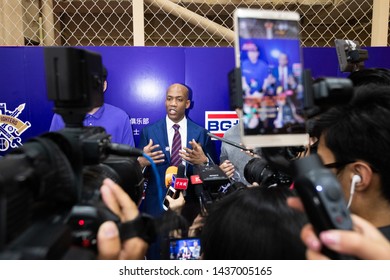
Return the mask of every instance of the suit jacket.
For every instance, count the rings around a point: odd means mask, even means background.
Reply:
[[[285,91],[288,87],[288,86],[282,84],[282,82],[279,78],[280,73],[279,72],[279,67],[277,66],[273,69],[272,74],[276,79],[277,80],[276,85],[277,86],[282,86]],[[291,66],[287,66],[287,76],[292,76],[293,74],[293,72]],[[287,81],[284,82],[287,83]]]
[[[165,156],[165,161],[156,165],[161,180],[158,183],[150,167],[148,167],[144,174],[148,175],[145,197],[141,206],[141,211],[148,213],[154,216],[159,216],[162,212],[162,203],[167,190],[165,186],[165,172],[170,165],[170,152],[166,124],[166,119],[165,117],[155,123],[144,127],[142,131],[141,130],[140,141],[138,146],[141,150],[148,144],[150,139],[154,140],[152,145],[159,144]],[[214,162],[217,162],[215,147],[207,133],[208,131],[187,118],[187,142],[193,139],[202,146],[204,152],[210,156]],[[188,178],[193,174],[193,170],[192,165],[188,164],[187,163],[186,174]],[[159,197],[158,190],[157,188],[160,188],[162,193],[162,197]],[[188,142],[187,147],[192,148]]]

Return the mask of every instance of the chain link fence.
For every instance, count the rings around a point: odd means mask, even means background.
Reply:
[[[88,0],[0,0],[0,45],[85,46],[133,46],[136,34],[140,34],[145,46],[196,46],[201,47],[220,46],[234,46],[231,37],[233,29],[233,13],[236,7],[296,11],[301,15],[301,38],[303,46],[312,47],[334,47],[334,39],[345,39],[356,40],[363,46],[370,46],[371,36],[373,5],[373,0],[281,0],[273,1],[259,0],[255,1],[245,0],[211,0],[205,1],[193,0]],[[136,24],[135,16],[141,17],[141,25]],[[142,9],[133,9],[138,1]]]

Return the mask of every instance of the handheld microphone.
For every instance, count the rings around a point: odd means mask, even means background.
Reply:
[[[191,183],[192,185],[196,185],[201,184],[203,183],[199,175],[191,175],[190,177]]]
[[[172,179],[173,175],[178,173],[178,167],[174,166],[169,166],[166,171],[165,176],[165,185],[168,189],[172,184]]]
[[[191,181],[192,186],[194,187],[195,193],[198,199],[200,207],[200,213],[202,217],[206,216],[210,205],[212,204],[212,199],[208,191],[205,191],[203,186],[203,182],[199,175],[191,175],[190,179]]]
[[[172,183],[173,187],[177,190],[186,190],[188,186],[188,179],[185,175],[185,166],[182,164],[181,163],[178,167],[177,175],[175,176],[174,174],[172,177]]]
[[[168,189],[164,200],[163,203],[163,208],[166,212],[169,208],[169,202],[166,198],[168,196],[174,199],[176,199],[178,196],[181,190],[186,190],[188,186],[188,180],[185,176],[185,167],[182,163],[178,167],[172,166],[167,169],[166,174],[166,180],[168,178],[166,181],[166,185]],[[169,176],[168,174],[172,174],[171,177],[171,180],[169,180]],[[174,172],[176,170],[174,174],[168,172]]]

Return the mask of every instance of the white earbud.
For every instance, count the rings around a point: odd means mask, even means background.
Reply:
[[[347,208],[349,208],[352,202],[352,200],[355,190],[356,184],[360,183],[362,179],[361,176],[357,175],[354,175],[352,178],[352,180],[350,190],[350,195],[349,200],[347,206]]]

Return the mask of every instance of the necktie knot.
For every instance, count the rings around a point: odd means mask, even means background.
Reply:
[[[179,131],[178,130],[180,127],[180,125],[176,124],[174,124],[173,127],[175,131]]]

